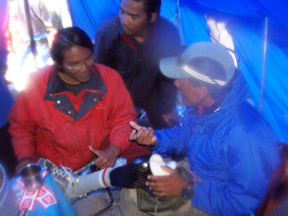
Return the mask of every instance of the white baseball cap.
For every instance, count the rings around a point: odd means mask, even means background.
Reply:
[[[202,81],[206,83],[218,85],[222,86],[226,86],[233,77],[236,68],[232,57],[229,53],[227,49],[223,46],[219,44],[210,42],[198,42],[191,45],[187,48],[184,51],[179,57],[165,58],[160,60],[160,69],[163,75],[167,77],[175,79],[188,78],[197,79]]]

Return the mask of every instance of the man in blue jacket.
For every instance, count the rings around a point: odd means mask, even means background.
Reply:
[[[141,127],[134,122],[130,123],[134,130],[130,135],[130,139],[149,146],[158,154],[180,154],[187,153],[190,166],[190,172],[186,172],[180,169],[173,170],[167,167],[162,168],[171,174],[167,176],[148,176],[149,180],[146,184],[152,189],[157,196],[182,196],[191,200],[191,208],[196,208],[202,211],[199,215],[205,214],[218,216],[235,215],[253,215],[261,203],[273,172],[279,164],[279,154],[275,139],[269,127],[258,112],[246,101],[247,97],[246,87],[243,78],[240,74],[238,75],[231,56],[223,46],[209,42],[199,42],[190,46],[177,58],[161,59],[160,64],[161,72],[167,77],[176,79],[175,84],[181,93],[183,102],[187,107],[181,125],[170,129],[155,131],[150,128]],[[193,210],[189,209],[187,214],[190,215]]]

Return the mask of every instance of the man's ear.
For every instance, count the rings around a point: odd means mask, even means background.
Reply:
[[[150,23],[154,23],[157,19],[158,18],[158,14],[154,12],[150,14],[152,15],[151,16],[149,21]]]
[[[208,90],[206,86],[201,86],[197,89],[199,89],[199,95],[200,99],[204,99],[207,95],[208,94]]]

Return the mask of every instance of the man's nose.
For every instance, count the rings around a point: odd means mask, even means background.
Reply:
[[[127,15],[128,14],[123,14],[121,18],[121,22],[122,24],[127,25],[129,21],[129,19]]]
[[[82,72],[84,70],[86,70],[90,67],[88,65],[85,61],[80,64]]]

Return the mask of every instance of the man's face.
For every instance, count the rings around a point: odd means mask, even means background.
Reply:
[[[147,13],[144,10],[143,1],[137,2],[133,0],[122,0],[121,3],[119,15],[120,20],[124,30],[126,34],[134,36],[143,36],[149,27],[149,22]]]
[[[75,85],[87,82],[90,78],[91,74],[91,68],[94,63],[94,59],[93,54],[90,49],[83,47],[75,45],[69,49],[63,52],[63,64],[62,62],[63,74],[65,76],[60,76],[64,82],[68,83],[69,84]]]
[[[174,84],[179,90],[181,94],[183,104],[186,106],[193,106],[200,107],[200,106],[202,103],[201,92],[201,88],[192,86],[192,85],[188,79],[177,79],[174,83]]]

